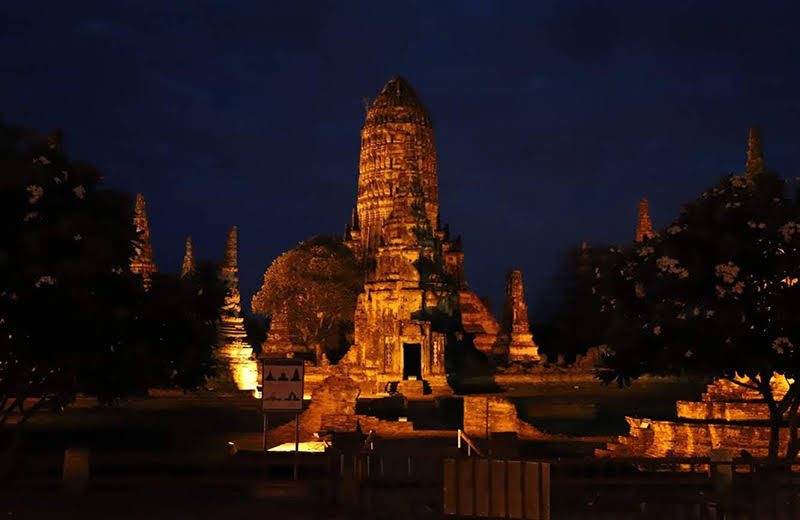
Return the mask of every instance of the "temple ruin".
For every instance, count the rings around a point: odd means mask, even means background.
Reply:
[[[638,417],[625,417],[631,430],[627,436],[622,436],[602,449],[596,450],[597,456],[622,457],[708,457],[712,449],[727,449],[737,456],[744,453],[757,457],[767,457],[770,433],[768,404],[760,393],[729,380],[719,380],[707,386],[699,401],[677,401],[676,406],[676,418],[671,420],[656,420]],[[757,127],[751,127],[749,134],[745,176],[749,182],[753,182],[756,176],[766,170],[761,149],[761,136]],[[775,400],[780,400],[789,388],[785,378],[776,374],[769,383]],[[785,451],[789,438],[788,426],[780,429],[780,450]],[[637,231],[637,242],[642,229],[642,205],[640,205],[639,227]],[[652,231],[648,216],[645,228]]]
[[[507,289],[507,319],[502,327],[477,295],[469,290],[464,272],[464,254],[460,238],[451,238],[448,227],[440,225],[437,162],[431,117],[415,91],[403,78],[395,77],[388,82],[369,106],[362,132],[356,207],[345,229],[344,242],[368,269],[362,292],[358,297],[354,320],[354,343],[337,365],[329,367],[323,359],[307,369],[306,379],[312,388],[333,371],[346,374],[359,384],[365,395],[396,391],[411,396],[451,393],[445,368],[448,334],[437,330],[430,316],[437,311],[460,316],[459,332],[469,334],[476,348],[501,362],[538,360],[538,351],[530,333],[520,271],[511,271]],[[263,350],[271,355],[293,355],[287,327],[275,327],[284,321],[280,316],[269,333]]]

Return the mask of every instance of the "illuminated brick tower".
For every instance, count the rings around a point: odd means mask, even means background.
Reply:
[[[181,278],[188,276],[194,275],[196,272],[196,262],[193,251],[193,244],[192,237],[190,236],[186,238],[185,245],[185,253],[182,264],[181,273]]]
[[[641,198],[639,205],[636,234],[636,242],[640,242],[646,238],[650,238],[654,235],[652,227],[652,223],[649,214],[649,204],[647,198]]]
[[[222,376],[221,380],[232,381],[238,390],[255,390],[257,383],[257,366],[253,355],[252,348],[246,341],[246,334],[241,313],[240,291],[238,285],[238,228],[234,226],[229,231],[224,254],[220,269],[220,277],[227,287],[228,291],[225,298],[225,303],[220,312],[220,320],[218,324],[218,347],[216,354],[222,365],[228,369],[229,373]]]
[[[436,153],[431,119],[426,109],[413,89],[403,78],[395,77],[386,84],[369,108],[361,134],[357,206],[347,231],[358,255],[362,257],[374,255],[380,245],[382,225],[393,209],[393,198],[402,177],[418,176],[424,195],[425,212],[432,226],[436,226],[439,209]]]
[[[146,208],[145,198],[143,194],[137,194],[133,221],[140,239],[134,244],[134,255],[130,261],[130,268],[133,273],[138,274],[142,276],[145,287],[149,287],[150,283],[150,273],[157,272],[157,267],[153,259],[153,248],[150,239],[150,232]]]

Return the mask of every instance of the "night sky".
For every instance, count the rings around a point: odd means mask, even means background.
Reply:
[[[104,172],[108,187],[146,194],[156,262],[162,270],[179,271],[185,236],[192,234],[199,258],[220,259],[228,227],[239,225],[242,293],[246,306],[274,257],[315,233],[341,233],[355,203],[360,132],[365,114],[362,97],[374,98],[388,78],[400,74],[413,85],[432,114],[437,145],[442,220],[464,238],[466,274],[475,292],[491,296],[499,312],[505,271],[522,268],[533,323],[553,304],[553,281],[564,252],[586,240],[593,244],[629,242],[633,240],[638,199],[648,197],[655,226],[663,226],[676,216],[682,203],[697,196],[721,174],[743,171],[749,125],[762,127],[766,165],[787,177],[800,176],[800,54],[799,9],[790,3],[663,2],[614,3],[613,9],[594,2],[346,1],[332,2],[35,2],[6,2],[0,14],[0,111],[7,122],[48,130],[62,126],[70,158],[90,160]]]

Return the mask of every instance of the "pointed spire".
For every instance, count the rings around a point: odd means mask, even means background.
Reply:
[[[506,276],[505,297],[502,323],[504,335],[508,344],[508,356],[510,361],[534,361],[539,359],[538,347],[533,340],[529,325],[527,307],[524,297],[524,287],[522,274],[520,270],[513,270],[508,272]]]
[[[193,275],[196,273],[196,262],[193,251],[193,241],[191,236],[186,238],[185,245],[185,254],[183,260],[181,272],[181,278]]]
[[[647,198],[643,198],[640,200],[639,207],[636,234],[636,242],[640,242],[647,238],[651,238],[654,234],[652,228],[652,223],[649,214],[649,204]]]
[[[141,274],[144,280],[145,286],[149,287],[150,273],[157,271],[157,267],[153,260],[153,250],[150,238],[150,230],[146,210],[145,196],[141,193],[137,195],[133,221],[138,234],[138,239],[134,244],[134,255],[131,259],[130,266],[132,272],[136,274]]]
[[[237,226],[232,226],[228,233],[226,245],[222,263],[223,268],[238,270],[238,231]]]
[[[745,174],[748,180],[752,180],[756,175],[764,172],[765,168],[762,151],[761,142],[761,133],[758,127],[750,127],[749,135],[746,167]]]
[[[232,226],[228,233],[225,250],[220,268],[220,278],[227,284],[228,291],[222,313],[238,317],[241,313],[240,293],[238,283],[238,230],[236,226]]]

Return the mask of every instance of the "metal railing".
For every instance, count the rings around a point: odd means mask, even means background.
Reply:
[[[362,446],[362,453],[374,451],[374,443],[377,436],[375,430],[371,429],[368,434]]]
[[[462,441],[466,444],[467,450],[467,455],[470,457],[473,451],[479,456],[485,458],[485,454],[480,450],[472,440],[466,433],[459,429],[457,432],[457,446],[460,450],[462,447]]]

